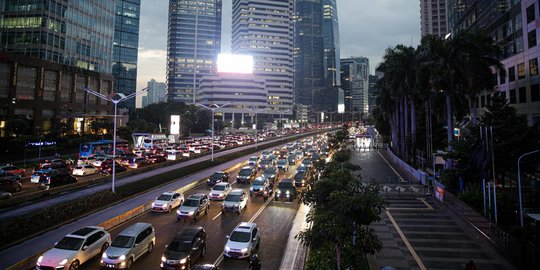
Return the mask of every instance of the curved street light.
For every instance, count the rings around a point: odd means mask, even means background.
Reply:
[[[223,104],[222,105],[214,104],[205,105],[200,103],[194,103],[194,105],[202,107],[212,111],[212,124],[211,143],[211,160],[213,163],[214,159],[214,122],[215,110],[222,108],[231,104],[233,103],[231,102]]]
[[[263,108],[259,109],[255,108],[245,108],[245,109],[253,114],[255,114],[255,128],[256,132],[255,137],[256,146],[255,144],[256,149],[258,149],[258,130],[257,125],[258,121],[257,114],[264,111],[268,109],[269,108]]]

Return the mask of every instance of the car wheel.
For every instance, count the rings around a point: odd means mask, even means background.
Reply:
[[[206,253],[206,245],[203,245],[202,248],[201,253],[201,257],[204,257]]]
[[[79,262],[80,261],[75,260],[77,261],[75,261],[69,266],[69,270],[78,270],[80,265]]]
[[[153,249],[154,244],[152,241],[148,246],[147,253],[151,253]]]
[[[17,192],[21,191],[21,187],[19,186],[18,185],[15,189],[15,192]]]
[[[205,210],[205,214],[209,214],[208,213],[210,206],[209,204]]]
[[[109,247],[109,243],[104,243],[101,249],[101,253],[105,252],[108,247]]]
[[[131,258],[127,261],[126,265],[126,269],[130,269],[133,262],[133,259]]]
[[[83,178],[86,174],[84,171],[82,174]]]
[[[167,212],[171,212],[172,208],[171,206],[168,206]]]
[[[25,173],[23,172],[21,172],[20,175],[20,177],[25,177]]]
[[[278,197],[276,196],[274,197],[275,201],[278,201]]]

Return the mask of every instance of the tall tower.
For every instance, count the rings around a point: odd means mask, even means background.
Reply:
[[[295,103],[317,107],[322,107],[324,99],[320,97],[324,92],[324,76],[325,74],[323,61],[324,57],[323,50],[323,38],[322,34],[323,12],[322,0],[297,0],[295,5],[294,38],[294,61],[295,71],[294,75]]]
[[[447,0],[420,0],[421,26],[421,35],[424,36],[429,35],[429,34],[441,37],[445,37],[449,32],[447,10]]]
[[[115,21],[114,44],[113,62],[112,71],[115,79],[114,88],[115,92],[122,93],[126,95],[132,94],[136,91],[137,69],[138,42],[139,36],[140,4],[140,0],[117,0],[115,4]],[[119,104],[122,108],[135,109],[135,99],[130,99]]]
[[[293,0],[233,0],[232,37],[232,53],[253,55],[254,61],[254,76],[265,79],[268,92],[268,113],[276,115],[292,115],[293,102]]]
[[[339,28],[336,0],[323,0],[323,28],[324,68],[324,78],[326,87],[325,94],[320,96],[326,101],[325,106],[332,110],[337,109],[337,107],[339,96],[338,94],[340,90],[339,87],[341,85],[340,78],[340,51]]]
[[[367,114],[369,109],[368,101],[369,79],[369,59],[365,57],[350,57],[352,58],[341,59],[341,65],[342,87],[344,90],[346,98],[345,105],[345,111],[350,112],[357,112]]]
[[[167,53],[167,76],[168,100],[191,103],[196,101],[199,81],[202,76],[211,75],[215,73],[215,66],[217,55],[220,51],[221,47],[221,36],[222,0],[169,0],[168,30]]]

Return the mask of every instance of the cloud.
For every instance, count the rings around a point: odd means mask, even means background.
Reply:
[[[148,81],[152,79],[161,82],[165,82],[166,78],[166,58],[167,54],[166,50],[160,49],[149,49],[141,47],[138,54],[138,68],[137,85],[137,89],[141,89],[146,87]]]

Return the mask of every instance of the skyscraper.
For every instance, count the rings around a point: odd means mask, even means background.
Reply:
[[[345,93],[345,111],[350,112],[358,112],[367,114],[369,109],[368,102],[369,76],[369,59],[365,57],[350,57],[352,58],[341,59],[341,75],[342,87]]]
[[[441,37],[445,37],[449,32],[447,10],[447,0],[420,0],[421,28],[421,35],[425,36],[429,34]]]
[[[295,69],[294,77],[295,103],[317,107],[323,107],[324,98],[320,96],[324,93],[324,66],[323,61],[324,57],[323,50],[323,38],[322,34],[323,10],[322,0],[297,0],[295,5],[294,62]]]
[[[276,115],[292,115],[293,99],[293,0],[233,0],[232,37],[232,53],[252,55],[254,59],[254,76],[265,79],[268,92],[268,113]]]
[[[158,82],[153,79],[151,79],[147,84],[147,105],[153,104],[166,101],[166,84],[162,82]]]
[[[215,73],[215,63],[221,48],[221,34],[222,0],[169,0],[169,7],[168,30],[167,53],[167,75],[168,101],[179,101],[190,103],[195,102],[198,89],[198,82],[202,76],[211,75]]]
[[[320,96],[325,99],[325,107],[332,110],[337,110],[337,104],[344,102],[340,98],[340,91],[343,91],[338,87],[341,85],[340,76],[340,51],[339,28],[336,0],[323,0],[323,23],[322,28],[323,32],[324,68],[324,78],[326,87],[325,94]]]
[[[112,71],[115,79],[114,87],[115,92],[122,93],[126,95],[136,92],[137,66],[138,45],[139,33],[140,5],[140,0],[115,0],[115,23],[113,61]],[[135,109],[135,99],[130,99],[118,105],[130,109]]]

